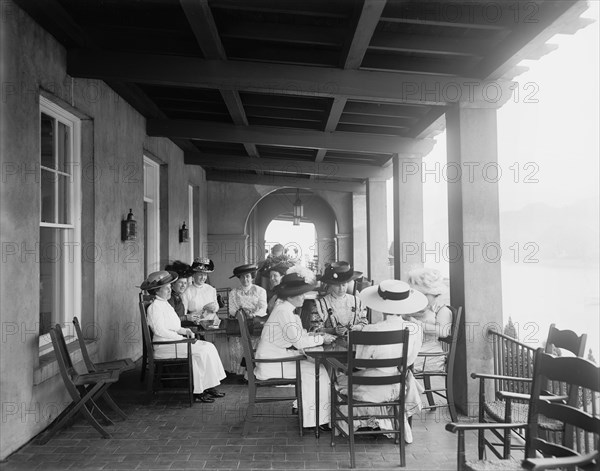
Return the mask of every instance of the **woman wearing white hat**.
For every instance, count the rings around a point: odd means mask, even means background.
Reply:
[[[385,320],[365,326],[363,331],[396,331],[408,328],[411,334],[408,345],[407,366],[413,364],[421,347],[421,335],[419,326],[413,322],[404,320],[401,315],[413,314],[422,311],[427,305],[427,298],[421,293],[411,289],[407,283],[399,280],[384,280],[378,285],[366,288],[359,295],[363,303],[368,307],[384,314]],[[397,399],[399,392],[396,385],[383,386],[357,385],[353,391],[353,397],[358,400],[373,402],[383,402]],[[406,379],[405,410],[405,420],[420,410],[422,405],[419,385],[409,370]],[[369,346],[358,345],[356,352],[356,358],[392,358],[397,354],[395,345]],[[391,421],[387,419],[372,418],[364,421],[355,420],[354,428],[378,426],[382,430],[393,429]],[[392,375],[397,373],[396,368],[378,368],[376,369],[365,369],[361,374],[372,376]],[[375,408],[359,408],[355,411],[355,415],[376,415]],[[405,442],[412,443],[412,432],[406,420],[405,425]]]
[[[429,302],[421,316],[407,318],[421,326],[423,333],[423,341],[420,352],[427,353],[444,353],[439,338],[449,336],[452,322],[452,314],[448,307],[439,303],[438,299],[446,287],[438,270],[426,268],[412,269],[408,274],[408,282],[412,288],[424,294]],[[417,357],[414,366],[414,372],[431,371],[439,371],[444,369],[445,357],[441,356],[427,357]]]
[[[313,290],[316,286],[310,281],[296,272],[284,275],[280,283],[275,287],[275,291],[281,302],[276,305],[265,325],[256,352],[256,359],[280,358],[294,356],[299,352],[289,349],[293,347],[299,350],[332,342],[336,338],[328,334],[309,334],[303,327],[299,316],[295,313],[295,309],[303,305],[306,293]],[[316,424],[315,393],[315,385],[316,381],[314,364],[307,360],[301,362],[303,425],[309,427],[328,424],[330,419],[330,388],[329,381],[323,380],[329,377],[323,365],[320,370],[319,411],[320,424]],[[295,378],[297,373],[293,362],[285,363],[258,363],[254,370],[257,379],[261,380],[273,378]]]
[[[183,328],[179,317],[168,301],[171,296],[171,284],[179,278],[175,272],[159,271],[150,274],[139,288],[154,296],[154,300],[147,309],[148,324],[154,333],[153,342],[163,342],[194,337],[194,333],[188,328]],[[197,402],[214,402],[214,398],[222,397],[226,395],[214,389],[226,375],[215,346],[209,342],[197,341],[191,345],[192,354],[194,395]],[[183,345],[174,345],[155,345],[155,352],[156,358],[163,359],[187,356],[187,347]]]

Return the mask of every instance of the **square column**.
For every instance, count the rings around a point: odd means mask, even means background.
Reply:
[[[394,278],[406,281],[408,272],[412,269],[424,266],[421,248],[424,240],[423,219],[423,186],[421,174],[422,163],[420,159],[407,159],[394,155],[393,160],[393,188],[394,248]]]
[[[353,240],[353,266],[355,270],[362,271],[367,276],[368,267],[367,246],[366,194],[362,194],[352,193],[352,207],[353,223],[352,228],[353,232],[352,236]]]
[[[446,112],[447,133],[449,246],[446,254],[450,263],[450,288],[451,304],[456,307],[463,306],[464,335],[459,338],[457,357],[456,397],[458,408],[470,415],[476,414],[478,384],[467,376],[472,372],[493,372],[492,345],[486,340],[485,331],[490,323],[502,325],[502,292],[501,285],[499,207],[498,182],[499,178],[497,148],[497,121],[495,109],[479,109],[456,106]]]
[[[388,259],[387,216],[387,201],[386,180],[377,180],[369,178],[367,185],[367,257],[368,274],[369,279],[373,280],[376,284],[391,277]]]

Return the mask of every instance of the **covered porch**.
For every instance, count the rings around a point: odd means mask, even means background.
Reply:
[[[233,287],[232,267],[264,258],[265,229],[273,218],[290,212],[296,193],[305,201],[305,218],[316,224],[318,268],[333,260],[346,260],[376,283],[389,277],[387,227],[394,226],[393,277],[403,279],[409,269],[424,264],[422,165],[438,133],[446,128],[448,177],[448,214],[451,305],[463,307],[465,334],[457,361],[458,406],[467,415],[477,393],[466,372],[492,370],[492,351],[485,337],[487,325],[502,325],[502,285],[495,250],[500,244],[498,200],[496,111],[518,88],[519,61],[538,58],[554,49],[545,43],[557,33],[574,33],[585,25],[586,1],[441,2],[367,0],[363,1],[137,1],[9,0],[2,3],[2,286],[1,401],[3,405],[1,442],[0,460],[19,449],[56,418],[66,397],[47,339],[48,325],[80,319],[96,359],[140,358],[142,348],[137,301],[138,287],[146,275],[177,259],[190,263],[196,257],[210,257],[217,267],[209,282],[217,288]],[[194,446],[223,459],[245,447],[258,447],[260,438],[249,438],[240,446],[235,423],[224,416],[221,425],[203,423],[206,410],[138,406],[133,397],[125,397],[132,418],[119,429],[120,441],[149,436],[184,442],[177,453],[189,460]],[[306,436],[300,446],[292,435],[281,440],[312,455],[298,467],[313,470],[311,462],[343,464],[326,445]],[[454,449],[454,439],[441,432],[444,421],[416,420],[421,443],[432,443],[431,458],[444,442]],[[59,439],[51,454],[63,457],[83,448],[77,437]],[[268,460],[255,448],[256,462],[270,469],[295,460],[293,450]],[[130,211],[137,221],[136,234],[124,236],[120,227]],[[393,179],[393,219],[387,220],[386,181]],[[16,454],[11,466],[38,453],[31,445]],[[116,453],[115,463],[105,463],[105,470],[125,463],[127,454]],[[243,398],[242,389],[231,385],[227,401]],[[189,412],[194,416],[193,433],[180,423]],[[106,457],[130,442],[112,443],[111,453],[89,450]],[[217,437],[207,445],[199,435],[214,431]],[[82,456],[73,469],[96,465]],[[386,463],[387,444],[381,444],[378,462]],[[143,442],[140,449],[151,454],[154,443]],[[219,437],[233,450],[219,451]],[[408,462],[421,467],[423,454]],[[189,230],[187,239],[181,235],[184,222]],[[264,448],[276,456],[276,444]],[[36,417],[33,410],[50,411]]]

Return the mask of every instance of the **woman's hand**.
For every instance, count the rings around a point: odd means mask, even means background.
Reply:
[[[356,325],[352,325],[350,330],[353,331],[362,331],[364,329],[364,325],[362,324],[354,324]]]
[[[335,327],[335,331],[337,335],[342,336],[346,335],[347,331],[348,333],[348,329],[346,326],[339,324]]]
[[[323,334],[322,333],[324,341],[323,339],[324,344],[328,344],[327,345],[332,343],[335,342],[336,338],[334,335],[328,334]]]
[[[191,329],[187,328],[182,328],[178,333],[181,335],[185,336],[187,338],[194,338],[195,336],[194,332]]]

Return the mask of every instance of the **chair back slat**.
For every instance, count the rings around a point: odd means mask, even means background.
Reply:
[[[539,450],[551,456],[572,456],[588,453],[592,450],[597,451],[600,433],[600,417],[588,412],[589,408],[585,404],[587,398],[597,399],[600,391],[600,367],[580,357],[558,357],[545,353],[543,348],[539,348],[535,355],[533,382],[530,401],[526,442],[526,458],[533,458]],[[540,397],[544,395],[544,388],[550,380],[569,385],[569,401],[549,401]],[[541,419],[564,423],[564,429],[556,443],[549,443],[546,436],[540,436],[539,425]]]
[[[86,366],[88,371],[91,372],[96,371],[96,368],[89,355],[83,334],[80,325],[78,318],[74,316],[73,323],[75,328],[76,334],[82,355]]]
[[[252,347],[251,338],[246,316],[242,310],[239,310],[236,315],[240,330],[240,340],[242,344],[243,352],[243,356],[245,360],[249,385],[253,386],[255,380],[254,373],[254,351]]]
[[[142,295],[140,295],[140,300],[139,305],[142,330],[144,346],[149,360],[154,361],[154,348],[152,342],[152,336],[150,328],[148,324],[147,317],[147,310],[151,302],[142,298]]]
[[[569,351],[579,357],[584,357],[587,338],[587,334],[583,334],[579,337],[573,330],[561,330],[556,328],[555,324],[551,324],[546,342],[545,352],[552,354],[553,352],[552,347],[558,348]]]
[[[77,389],[72,379],[72,375],[76,373],[73,368],[71,360],[64,338],[60,324],[56,324],[53,328],[50,329],[50,335],[62,379],[70,394],[78,394]]]

